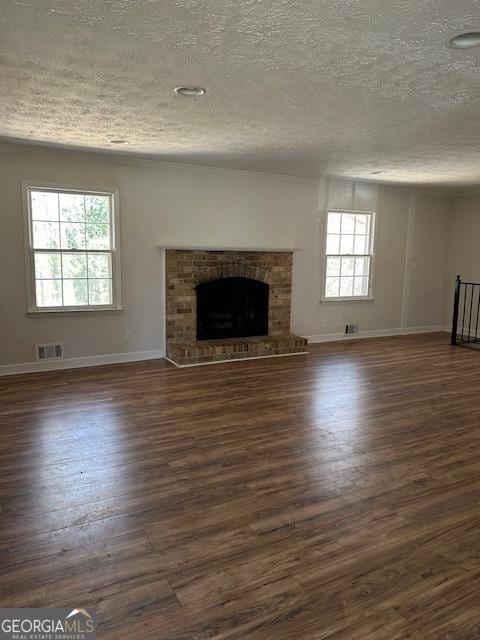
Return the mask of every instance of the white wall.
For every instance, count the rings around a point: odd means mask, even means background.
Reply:
[[[303,228],[300,244],[304,249],[297,257],[297,267],[294,274],[294,313],[292,321],[293,331],[309,336],[343,332],[345,323],[359,323],[361,330],[395,329],[401,327],[401,313],[403,286],[403,277],[409,207],[409,192],[388,188],[379,188],[376,222],[377,229],[376,242],[376,263],[373,301],[336,303],[328,302],[319,303],[321,292],[321,275],[320,266],[322,246],[321,238],[325,225],[325,209],[317,211]]]
[[[480,282],[480,194],[454,198],[452,207],[453,213],[450,234],[450,247],[448,263],[448,271],[450,280],[454,279],[456,275],[460,274],[463,280],[468,281]]]
[[[131,352],[157,351],[163,347],[162,263],[157,244],[195,245],[221,245],[247,247],[298,247],[294,257],[292,331],[307,336],[342,332],[345,322],[359,322],[362,331],[396,329],[402,327],[402,309],[408,308],[408,316],[403,315],[403,326],[441,325],[444,320],[444,271],[439,264],[444,253],[449,231],[449,199],[438,195],[417,195],[412,225],[412,196],[408,190],[386,187],[379,188],[377,215],[378,224],[375,296],[374,302],[346,303],[320,303],[320,251],[324,212],[318,205],[318,181],[139,161],[125,161],[104,156],[76,155],[12,145],[0,145],[0,217],[2,224],[0,243],[0,365],[33,361],[35,343],[62,340],[67,358]],[[21,180],[62,184],[94,189],[120,189],[123,294],[125,310],[121,312],[84,312],[76,314],[56,314],[28,317],[26,311]],[[405,284],[413,269],[414,273],[406,306],[405,301]],[[133,342],[125,343],[124,332],[133,331]],[[406,266],[410,236],[411,254]]]
[[[321,271],[310,267],[320,264],[322,245],[318,240],[324,230],[326,205],[320,204],[316,226],[306,230],[300,243],[306,250],[298,255],[295,276],[295,314],[293,320],[293,329],[310,336],[318,335],[321,340],[325,334],[342,332],[346,323],[358,323],[362,331],[378,332],[390,329],[396,331],[429,327],[433,328],[444,326],[447,248],[450,228],[451,202],[447,196],[421,193],[417,194],[408,190],[389,187],[379,187],[377,202],[374,301],[334,303],[328,302],[318,303],[321,286]],[[301,284],[308,283],[309,290],[317,292],[317,296],[305,297]]]
[[[449,235],[449,251],[447,269],[448,292],[446,296],[445,317],[447,323],[451,323],[455,276],[460,275],[463,281],[480,282],[480,194],[466,195],[454,198],[452,205],[452,214]]]
[[[445,198],[433,200],[431,196],[417,195],[415,199],[414,220],[413,232],[411,238],[411,254],[409,263],[411,271],[407,311],[407,326],[420,326],[442,324],[448,287],[446,272],[448,258],[449,236],[451,212],[451,201]]]

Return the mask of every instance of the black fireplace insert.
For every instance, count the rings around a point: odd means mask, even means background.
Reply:
[[[241,277],[228,277],[213,280],[200,284],[196,287],[197,301],[197,339],[199,340],[268,335],[268,317],[269,285],[253,279]]]

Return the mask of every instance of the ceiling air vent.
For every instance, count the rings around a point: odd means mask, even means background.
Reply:
[[[35,352],[37,361],[53,360],[58,360],[63,358],[64,352],[63,343],[51,343],[47,344],[39,344],[35,345]]]
[[[359,325],[357,324],[347,324],[345,328],[345,334],[348,335],[354,335],[359,333]]]

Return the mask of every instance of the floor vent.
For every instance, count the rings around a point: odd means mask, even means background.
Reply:
[[[345,334],[347,335],[351,335],[358,334],[359,332],[359,328],[358,324],[347,324],[345,328]]]
[[[63,343],[51,343],[47,344],[39,344],[35,345],[36,361],[52,360],[58,360],[63,358],[64,352]]]

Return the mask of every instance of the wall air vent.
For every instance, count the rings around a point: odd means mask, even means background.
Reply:
[[[357,324],[347,324],[345,328],[345,334],[348,335],[352,335],[359,334],[359,325]]]
[[[35,353],[37,361],[56,360],[63,359],[64,355],[64,350],[63,343],[51,343],[47,344],[39,344],[35,345]]]

